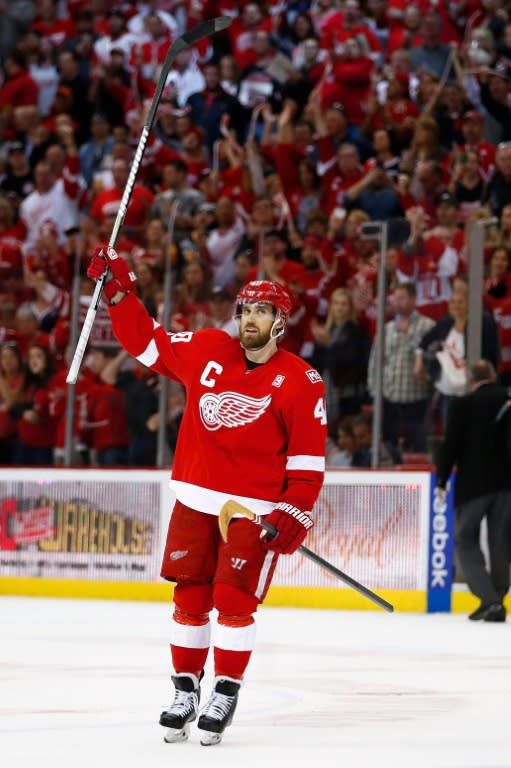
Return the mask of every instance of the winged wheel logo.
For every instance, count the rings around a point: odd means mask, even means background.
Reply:
[[[207,430],[215,431],[222,427],[232,428],[246,425],[260,418],[271,403],[272,395],[267,395],[261,398],[254,398],[234,392],[225,392],[218,395],[213,393],[206,393],[199,399],[199,410],[202,421]]]

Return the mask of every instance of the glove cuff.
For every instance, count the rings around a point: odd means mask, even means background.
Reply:
[[[105,283],[104,290],[104,295],[110,304],[117,304],[126,295],[134,291],[135,290],[135,286],[123,287],[116,278],[111,278]]]

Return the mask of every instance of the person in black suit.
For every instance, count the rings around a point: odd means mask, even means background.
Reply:
[[[498,413],[509,397],[507,390],[496,383],[495,367],[488,360],[480,360],[471,367],[469,379],[470,393],[452,400],[449,411],[445,436],[439,452],[437,464],[437,493],[445,494],[449,476],[455,464],[457,468],[454,497],[456,520],[455,547],[469,590],[482,600],[479,608],[470,615],[469,619],[497,622],[505,622],[506,614],[503,599],[510,586],[511,516],[511,472],[503,449],[504,436],[497,420]],[[484,557],[480,547],[480,527],[484,517],[487,523],[490,572],[486,570]]]

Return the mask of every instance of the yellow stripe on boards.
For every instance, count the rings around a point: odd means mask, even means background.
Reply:
[[[174,585],[166,582],[156,583],[118,582],[77,580],[70,579],[0,577],[0,595],[9,595],[39,597],[50,597],[74,599],[88,599],[158,601],[164,602],[172,600]]]
[[[481,601],[469,592],[461,591],[455,591],[452,595],[452,612],[457,613],[465,613],[467,615],[478,608]],[[508,613],[511,613],[511,594],[504,599],[504,604],[507,609]]]
[[[63,579],[9,577],[0,577],[0,595],[65,598],[72,599],[93,599],[168,602],[172,601],[174,584],[164,582],[148,583],[95,581]],[[286,607],[340,610],[383,610],[354,591],[346,588],[285,587],[280,586],[271,586],[264,605]],[[405,612],[426,612],[426,592],[407,590],[376,590],[377,594],[395,606],[396,611]],[[467,591],[454,591],[452,595],[452,612],[468,614],[478,607],[480,601]],[[508,611],[511,615],[511,593],[504,601]]]
[[[114,582],[64,579],[3,577],[0,580],[0,595],[34,596],[76,599],[131,600],[168,602],[172,600],[173,592],[173,584],[164,582],[152,583]],[[348,588],[283,587],[273,586],[269,591],[264,605],[287,607],[350,610],[383,610]],[[398,590],[376,590],[379,595],[394,605],[397,611],[409,611],[424,612],[426,604],[425,592]]]
[[[373,610],[384,611],[378,605],[348,588],[281,587],[275,586],[269,590],[265,605],[289,607],[350,610]],[[426,595],[423,591],[376,589],[375,592],[394,606],[396,611],[409,612],[424,612],[426,608]]]

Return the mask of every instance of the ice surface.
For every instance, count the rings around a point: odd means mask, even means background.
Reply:
[[[241,692],[238,712],[220,747],[200,747],[196,729],[187,744],[164,745],[164,729],[157,724],[159,713],[171,702],[168,638],[170,607],[160,603],[97,602],[2,597],[0,603],[0,762],[1,768],[71,767],[108,768],[219,767],[257,768],[359,768],[388,766],[418,768],[507,768],[511,766],[510,716],[511,704],[511,626],[468,622],[465,616],[339,612],[263,608],[259,614],[257,646]],[[212,672],[208,666],[204,696],[208,693]]]

